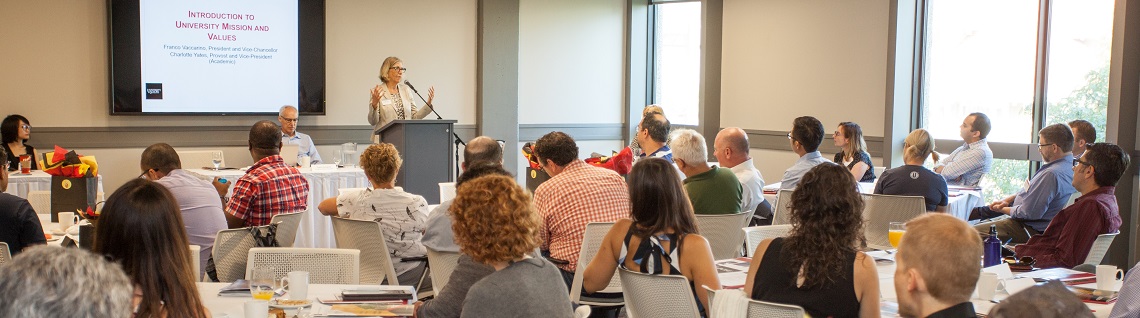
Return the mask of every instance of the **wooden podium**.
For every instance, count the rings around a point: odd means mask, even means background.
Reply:
[[[442,182],[455,182],[452,173],[456,163],[454,157],[455,152],[453,135],[455,120],[424,120],[393,120],[373,133],[379,134],[382,142],[393,144],[402,157],[403,163],[397,175],[395,185],[401,187],[407,192],[423,196],[429,204],[440,204],[438,184]]]

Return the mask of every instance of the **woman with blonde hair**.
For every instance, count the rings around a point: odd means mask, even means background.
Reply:
[[[948,204],[948,189],[946,179],[923,166],[925,160],[929,157],[933,158],[934,163],[938,163],[939,155],[934,151],[935,143],[934,139],[925,129],[916,129],[905,138],[903,148],[904,161],[905,165],[885,171],[875,186],[874,194],[917,196],[924,197],[927,211],[945,212]]]
[[[874,171],[874,167],[870,157],[866,150],[866,143],[860,126],[853,122],[841,122],[833,135],[834,146],[841,148],[841,152],[836,154],[833,161],[846,167],[858,182],[874,182],[875,178]]]
[[[394,56],[390,56],[383,61],[379,74],[382,84],[375,86],[370,93],[368,121],[373,127],[374,132],[393,120],[406,119],[422,119],[432,112],[432,102],[435,94],[434,86],[428,88],[426,106],[418,109],[413,90],[405,83],[404,75],[407,70],[403,65],[402,60]],[[378,135],[373,135],[373,141],[378,142]]]
[[[462,253],[469,256],[476,262],[490,265],[495,271],[470,287],[464,302],[461,317],[538,317],[549,318],[572,317],[572,308],[559,270],[547,260],[533,255],[542,242],[539,236],[542,221],[534,207],[529,193],[520,187],[514,179],[508,176],[491,175],[477,178],[460,187],[451,207],[454,237]]]
[[[426,200],[422,196],[406,192],[401,188],[395,187],[395,178],[403,162],[393,144],[380,143],[371,145],[360,155],[360,165],[372,187],[356,192],[344,192],[334,198],[325,199],[318,206],[318,210],[325,215],[361,220],[376,221],[380,223],[398,281],[406,284],[419,281],[425,269],[426,248],[420,242],[422,237],[428,212]],[[431,286],[426,282],[420,288],[426,290]]]

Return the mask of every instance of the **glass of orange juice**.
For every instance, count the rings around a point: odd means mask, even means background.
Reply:
[[[888,239],[891,246],[897,249],[902,238],[906,231],[906,226],[905,222],[890,222],[889,225]]]
[[[276,286],[275,272],[273,268],[269,267],[254,267],[251,272],[250,290],[254,299],[268,301],[273,297]]]

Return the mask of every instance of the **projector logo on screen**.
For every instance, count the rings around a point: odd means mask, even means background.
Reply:
[[[146,90],[145,95],[147,99],[163,99],[162,90],[162,83],[145,83]]]

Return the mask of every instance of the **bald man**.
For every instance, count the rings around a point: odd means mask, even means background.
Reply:
[[[770,225],[772,216],[771,204],[765,200],[762,190],[765,184],[762,174],[756,169],[749,152],[749,144],[747,134],[741,129],[737,127],[729,127],[720,131],[714,140],[714,155],[722,167],[729,168],[737,177],[743,188],[742,194],[741,211],[754,211],[753,218],[750,225]]]
[[[502,167],[503,149],[497,141],[489,137],[480,136],[468,141],[464,151],[464,161],[460,164],[464,173],[457,177],[456,187],[475,176],[468,174],[468,170],[476,166],[490,165],[479,170],[479,174],[487,174],[501,171],[506,173]],[[459,252],[459,247],[454,241],[449,210],[453,200],[443,202],[430,212],[425,224],[425,229],[421,241],[423,245],[437,251],[446,252]]]
[[[896,270],[894,276],[894,284],[899,306],[899,314],[904,317],[947,317],[970,318],[977,317],[970,299],[981,271],[982,242],[975,230],[963,221],[944,213],[929,213],[907,222],[907,233],[902,238],[896,256]]]
[[[249,150],[254,163],[241,178],[234,182],[231,198],[226,198],[229,183],[222,183],[216,176],[213,183],[222,199],[229,228],[267,225],[275,214],[304,211],[308,209],[309,184],[298,170],[285,164],[279,153],[282,146],[280,128],[273,122],[263,119],[252,126],[249,135]]]

